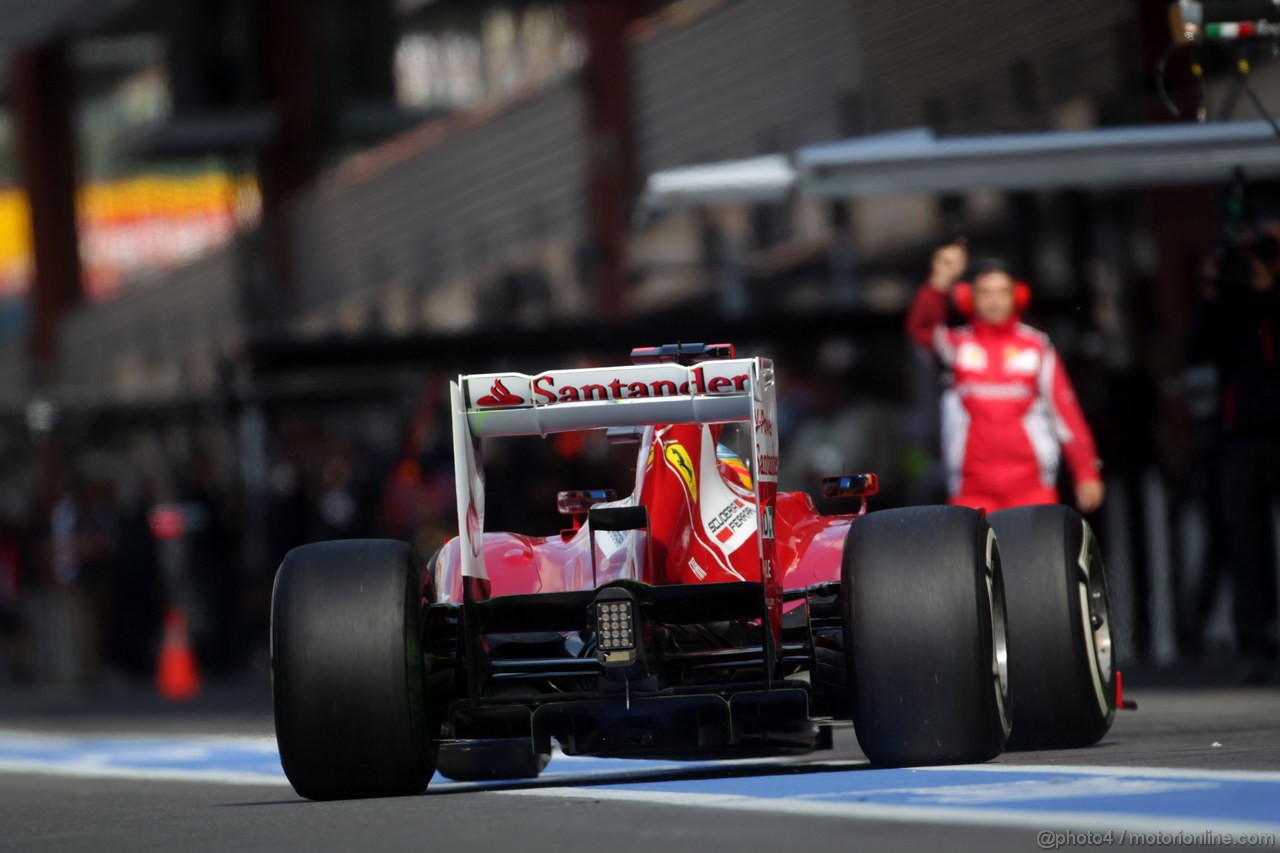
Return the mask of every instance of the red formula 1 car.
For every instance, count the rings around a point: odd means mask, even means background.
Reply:
[[[865,513],[877,479],[871,474],[828,477],[823,494],[861,502],[853,515],[821,515],[807,493],[779,493],[774,370],[766,358],[734,358],[732,346],[684,344],[636,350],[629,366],[464,376],[451,386],[459,534],[424,566],[404,543],[372,540],[316,543],[290,551],[277,574],[272,605],[272,666],[277,737],[284,770],[300,795],[318,800],[421,792],[437,768],[453,779],[530,777],[545,767],[554,741],[568,754],[679,759],[804,752],[831,746],[833,725],[849,720],[870,762],[886,766],[978,762],[997,756],[1009,740],[1025,749],[1082,746],[1099,740],[1111,725],[1115,704],[1108,603],[1098,547],[1086,522],[1064,506],[1028,507],[990,514],[958,507],[930,506]],[[620,500],[608,491],[562,491],[559,508],[574,519],[573,528],[547,536],[486,532],[482,439],[594,429],[637,444],[634,491]],[[747,450],[735,455],[725,445],[735,430]]]

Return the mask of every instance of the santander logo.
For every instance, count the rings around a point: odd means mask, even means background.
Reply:
[[[525,399],[511,392],[503,383],[501,379],[496,379],[490,389],[490,393],[476,400],[476,405],[483,407],[508,407],[525,405]]]
[[[750,375],[745,373],[726,375],[719,373],[711,374],[701,365],[690,370],[634,372],[612,375],[605,372],[595,374],[599,381],[567,382],[568,376],[545,373],[532,378],[532,389],[536,405],[574,402],[609,401],[665,396],[744,393],[748,390]]]
[[[620,368],[582,369],[543,373],[532,377],[513,373],[476,375],[467,378],[469,394],[476,409],[520,408],[583,402],[607,402],[658,397],[742,395],[749,392],[751,376],[740,362],[714,363],[688,368],[676,365],[636,366]],[[485,383],[491,383],[486,394]]]

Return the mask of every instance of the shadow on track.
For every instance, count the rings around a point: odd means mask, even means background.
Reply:
[[[648,783],[773,776],[783,777],[808,774],[868,770],[873,769],[865,759],[826,758],[810,761],[749,761],[680,767],[665,766],[651,770],[586,771],[580,774],[569,772],[551,773],[537,779],[488,782],[448,782],[435,784],[418,797],[447,796],[479,792],[496,792],[565,787],[588,787],[635,783]],[[310,804],[314,802],[299,798],[291,800],[275,800],[251,802],[225,803],[221,807],[260,807],[282,805]]]

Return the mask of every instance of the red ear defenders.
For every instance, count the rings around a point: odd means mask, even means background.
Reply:
[[[953,305],[960,314],[966,318],[972,318],[974,314],[974,305],[973,286],[967,282],[959,282],[952,287],[951,294]],[[1022,281],[1015,281],[1013,294],[1014,300],[1014,315],[1022,315],[1029,306],[1031,301],[1031,290],[1028,284]]]

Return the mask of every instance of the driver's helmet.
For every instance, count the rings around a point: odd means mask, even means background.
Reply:
[[[753,483],[749,468],[742,458],[725,444],[717,442],[716,447],[717,464],[721,474],[729,481],[749,490],[753,489]]]

